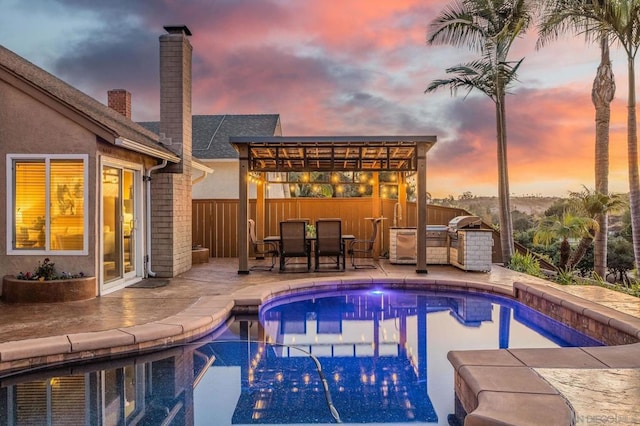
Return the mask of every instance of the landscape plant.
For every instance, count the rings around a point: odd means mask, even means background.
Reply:
[[[570,200],[574,212],[579,215],[584,216],[587,223],[587,227],[581,237],[579,242],[568,263],[568,268],[574,268],[579,264],[585,255],[588,249],[598,237],[600,229],[601,217],[608,218],[609,213],[620,213],[626,207],[626,203],[620,194],[607,194],[584,187],[582,191],[578,191],[570,192]],[[602,271],[606,269],[606,254],[598,258],[597,249],[594,258],[593,269],[597,274],[602,275]],[[594,221],[589,223],[589,218]]]
[[[508,268],[515,271],[526,273],[526,274],[538,277],[544,277],[538,259],[530,252],[523,254],[515,252],[512,257],[510,262]]]
[[[627,97],[627,147],[630,209],[634,258],[637,268],[640,261],[640,179],[638,149],[636,98],[635,69],[635,60],[640,44],[640,0],[619,0],[603,1],[599,0],[571,1],[566,0],[551,2],[553,6],[547,10],[540,28],[541,38],[552,36],[566,28],[577,28],[583,33],[588,36],[606,37],[610,42],[615,42],[622,47],[627,57],[628,92]]]
[[[588,33],[594,29],[584,25],[584,21],[574,15],[566,14],[564,19],[558,19],[556,12],[559,6],[564,12],[573,9],[579,12],[583,6],[584,0],[543,0],[540,37],[536,47],[541,47],[548,40],[556,37],[561,33],[567,31],[574,33],[586,32],[587,36],[595,36],[598,40],[600,46],[601,58],[592,87],[591,98],[595,108],[595,190],[602,194],[609,194],[608,178],[609,170],[609,132],[611,116],[610,105],[614,98],[616,87],[610,57],[609,40],[605,32],[596,29],[596,34]],[[599,274],[603,275],[606,270],[607,260],[608,212],[604,211],[598,214],[594,218],[598,223],[598,228],[594,236],[594,270]]]
[[[563,285],[570,285],[575,283],[575,277],[572,270],[564,269],[560,269],[557,274],[554,280],[556,282]]]
[[[594,231],[598,225],[596,221],[588,217],[579,216],[567,211],[561,217],[555,216],[556,215],[542,218],[537,225],[533,240],[534,244],[541,244],[547,246],[560,239],[560,253],[558,265],[559,271],[572,270],[574,265],[572,262],[576,257],[572,256],[571,239],[581,239],[586,236],[592,236]]]
[[[630,288],[632,282],[631,278],[627,275],[629,271],[633,270],[634,266],[634,260],[632,248],[632,244],[627,240],[619,235],[609,241],[609,269],[613,275],[615,282],[619,282]]]
[[[445,71],[452,77],[432,81],[424,92],[431,92],[443,87],[449,87],[453,95],[461,88],[468,91],[477,90],[489,97],[494,102],[496,117],[500,237],[504,264],[508,265],[514,252],[513,227],[511,216],[507,155],[506,109],[505,103],[508,87],[516,81],[517,71],[523,59],[515,61],[509,60],[509,55],[513,42],[527,31],[532,21],[531,1],[519,0],[511,1],[499,0],[461,0],[448,5],[431,23],[428,30],[427,44],[447,44],[458,47],[466,47],[481,54],[479,59],[449,68]]]
[[[81,278],[85,276],[82,272],[76,274],[65,272],[58,273],[54,264],[49,258],[45,258],[43,262],[38,261],[38,265],[33,272],[19,272],[15,277],[20,280],[45,281],[68,279],[77,278]]]

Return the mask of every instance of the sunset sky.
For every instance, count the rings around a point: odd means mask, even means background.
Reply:
[[[0,44],[106,104],[106,92],[112,88],[131,91],[134,121],[159,120],[159,36],[164,33],[163,25],[186,24],[193,34],[193,114],[280,114],[284,135],[435,135],[439,140],[428,155],[428,191],[437,198],[469,191],[475,195],[497,195],[495,111],[490,99],[478,93],[452,97],[448,89],[428,94],[423,93],[430,81],[445,77],[445,68],[477,58],[465,49],[426,45],[426,27],[447,3],[433,0],[114,0],[98,2],[86,0],[0,0]],[[566,196],[568,192],[594,187],[594,109],[589,95],[599,58],[598,47],[586,44],[582,37],[567,36],[536,52],[536,32],[532,30],[512,48],[511,60],[524,59],[517,82],[507,99],[510,190],[513,195]],[[626,56],[615,46],[612,55],[617,87],[616,98],[612,106],[610,192],[628,192],[626,145]]]

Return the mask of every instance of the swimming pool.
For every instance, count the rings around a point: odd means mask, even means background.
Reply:
[[[449,350],[575,346],[593,346],[601,344],[510,299],[478,293],[419,291],[351,291],[296,295],[272,301],[261,308],[259,315],[238,317],[202,341],[140,356],[84,365],[69,365],[57,370],[43,371],[2,379],[0,390],[0,424],[185,424],[208,425],[253,424],[329,424],[337,422],[379,424],[447,424],[455,403],[453,370],[446,357]]]

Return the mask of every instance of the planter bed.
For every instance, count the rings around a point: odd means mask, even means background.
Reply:
[[[5,276],[3,279],[2,298],[5,303],[47,303],[75,301],[92,299],[96,297],[96,277],[87,277],[57,280],[44,281],[22,280],[17,279],[13,276]]]

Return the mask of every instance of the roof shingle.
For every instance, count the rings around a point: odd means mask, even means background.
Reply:
[[[279,114],[257,114],[255,115],[192,115],[192,155],[199,159],[238,159],[238,154],[228,141],[230,136],[276,136],[280,134]],[[159,132],[159,122],[140,122],[139,124],[151,131],[157,133]]]

